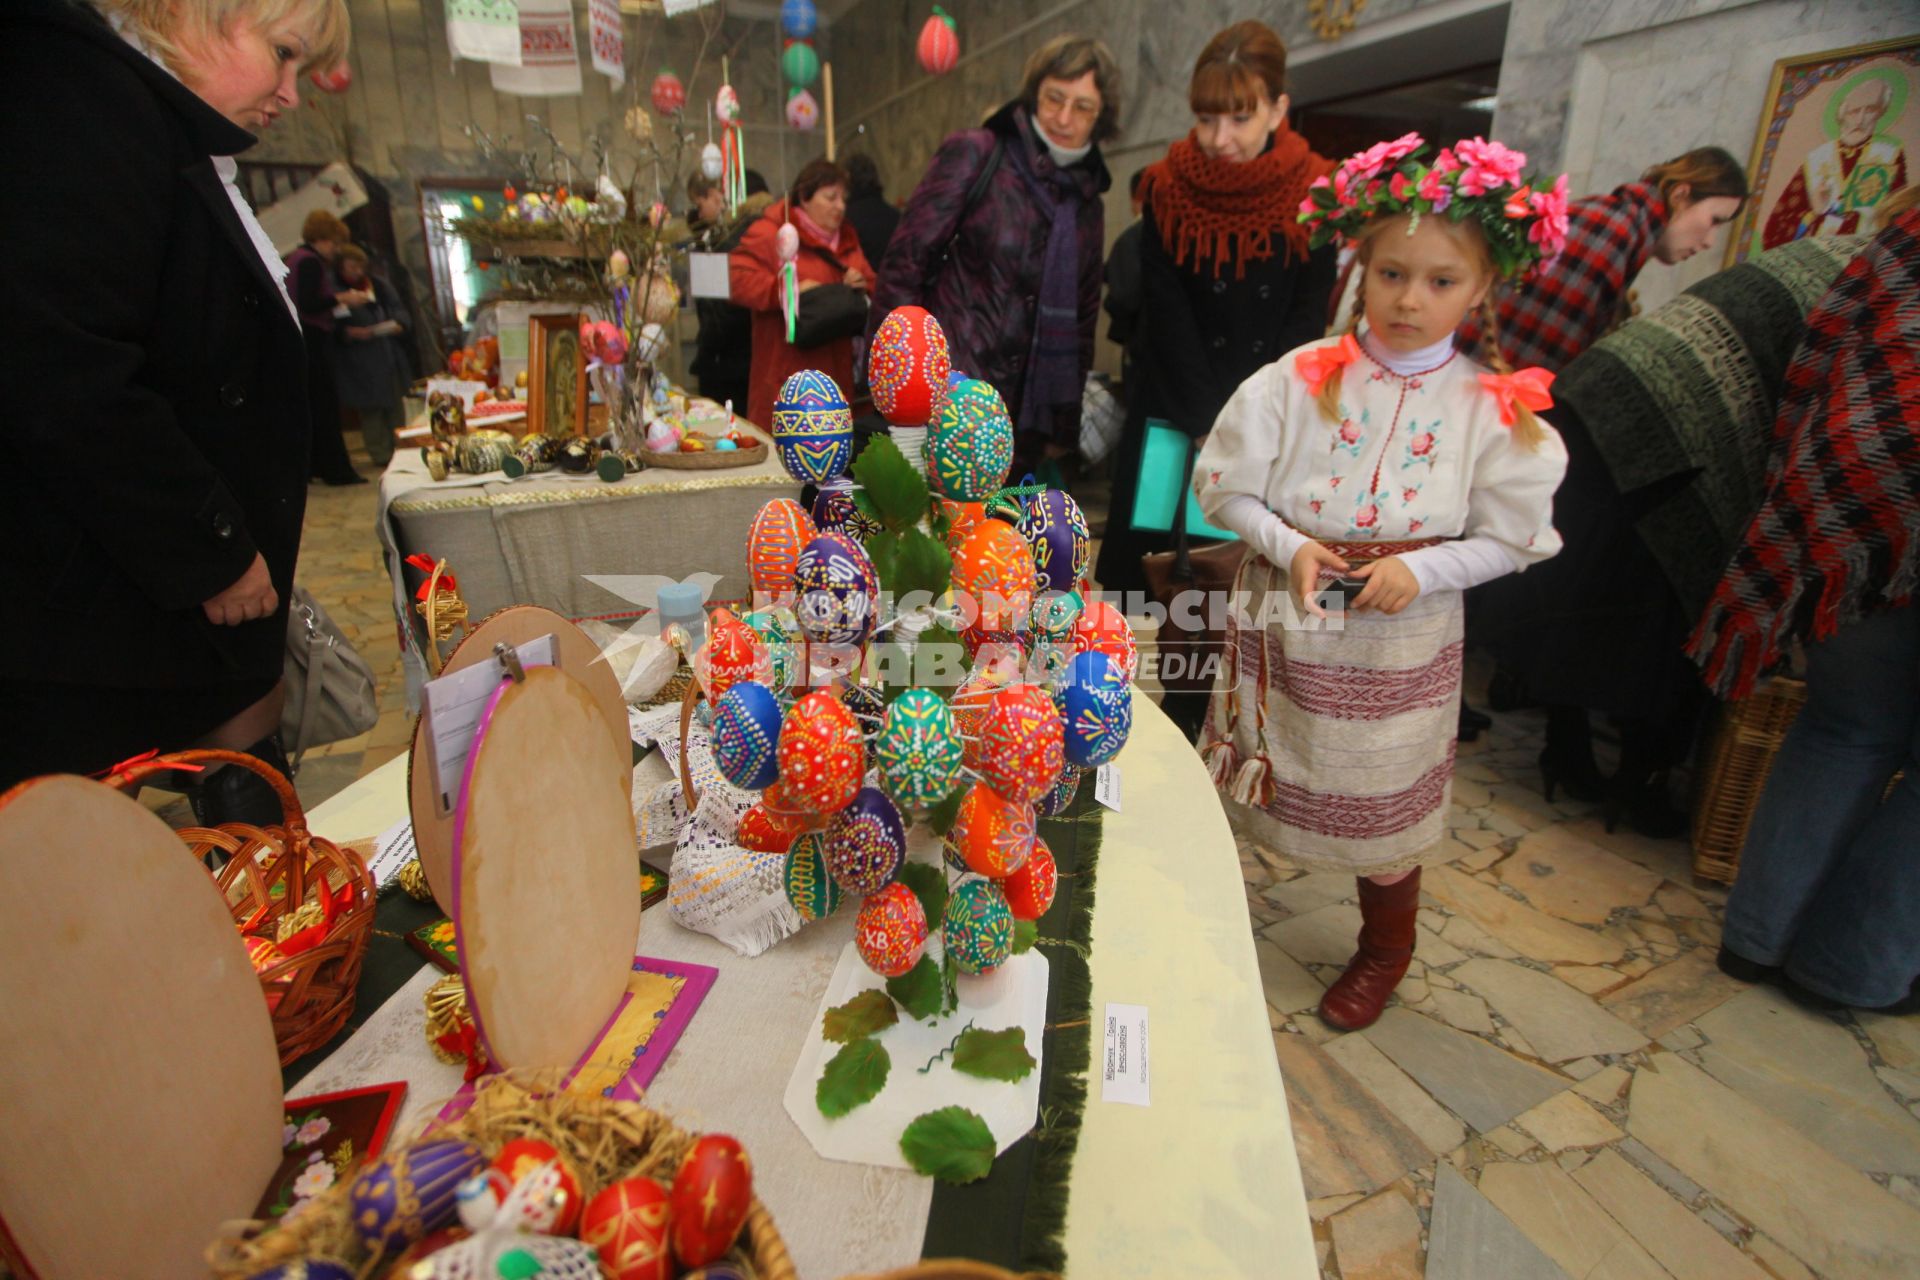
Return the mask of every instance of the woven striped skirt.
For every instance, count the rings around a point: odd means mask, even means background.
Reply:
[[[1367,876],[1401,871],[1438,858],[1450,804],[1463,654],[1462,593],[1448,590],[1421,594],[1399,614],[1348,613],[1340,629],[1229,624],[1226,649],[1200,742],[1211,773],[1246,833],[1301,867]],[[1252,555],[1243,564],[1233,590],[1247,593],[1249,619],[1258,619],[1268,593],[1286,593],[1287,571]],[[1328,544],[1352,563],[1368,556],[1351,545]]]

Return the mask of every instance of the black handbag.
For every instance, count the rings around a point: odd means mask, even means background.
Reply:
[[[867,325],[869,298],[866,292],[841,283],[818,285],[799,294],[792,345],[803,350],[864,333]]]

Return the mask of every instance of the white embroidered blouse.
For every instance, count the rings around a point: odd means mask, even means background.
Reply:
[[[1338,423],[1326,419],[1296,362],[1303,353],[1338,346],[1338,339],[1319,340],[1292,351],[1245,381],[1223,408],[1195,465],[1194,492],[1209,520],[1238,534],[1283,570],[1308,538],[1326,541],[1394,541],[1440,537],[1454,540],[1401,556],[1424,591],[1467,588],[1556,555],[1562,543],[1551,522],[1552,497],[1567,469],[1566,446],[1549,426],[1537,449],[1523,448],[1501,422],[1497,397],[1479,381],[1484,368],[1446,343],[1416,361],[1394,356],[1362,334],[1362,355],[1343,369]]]

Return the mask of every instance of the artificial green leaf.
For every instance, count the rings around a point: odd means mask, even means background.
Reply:
[[[1029,920],[1016,920],[1014,924],[1012,950],[1012,954],[1021,954],[1032,949],[1036,942],[1038,934],[1037,922]]]
[[[831,1118],[843,1116],[872,1099],[884,1088],[890,1069],[890,1058],[885,1048],[873,1039],[862,1038],[845,1045],[828,1063],[816,1087],[816,1102],[821,1113]]]
[[[823,1039],[844,1044],[875,1034],[896,1023],[898,1015],[894,1001],[879,989],[869,989],[847,1003],[827,1011],[824,1021]]]
[[[893,584],[893,578],[897,571],[895,562],[899,547],[900,535],[892,532],[883,532],[869,537],[864,545],[869,559],[874,567],[877,580],[883,588],[898,594]]]
[[[928,810],[926,821],[929,828],[935,835],[944,837],[951,829],[968,788],[962,786],[957,788],[945,798],[934,805]]]
[[[923,955],[913,968],[903,975],[888,979],[886,986],[887,993],[903,1007],[912,1018],[929,1019],[939,1016],[941,1009],[942,987],[939,965],[929,956]]]
[[[886,525],[895,531],[910,528],[925,514],[930,498],[926,481],[889,437],[877,437],[871,441],[855,461],[852,469],[855,480],[863,487]]]
[[[938,868],[921,863],[908,863],[902,864],[897,878],[911,889],[920,902],[930,928],[939,928],[944,916],[948,895],[948,889],[944,872]]]
[[[953,1069],[981,1078],[1009,1081],[1019,1081],[1032,1072],[1038,1064],[1024,1046],[1024,1028],[1014,1027],[999,1031],[968,1029],[961,1034],[951,1060]]]
[[[917,529],[909,529],[901,535],[897,554],[893,563],[894,576],[887,583],[897,599],[916,592],[925,592],[929,598],[937,600],[951,585],[951,558],[945,545]]]
[[[968,670],[965,651],[957,634],[945,625],[937,623],[920,634],[914,654],[914,675],[916,684],[938,690],[956,688],[966,677]]]
[[[951,951],[943,952],[941,964],[942,998],[942,1015],[951,1014],[958,1008],[957,986],[958,968]]]
[[[863,489],[854,489],[852,499],[855,507],[860,513],[876,523],[882,523],[882,515]]]
[[[985,1176],[991,1169],[996,1151],[995,1139],[982,1118],[972,1111],[956,1106],[949,1106],[920,1116],[908,1125],[900,1140],[901,1152],[916,1171],[950,1183],[961,1184],[975,1181]]]

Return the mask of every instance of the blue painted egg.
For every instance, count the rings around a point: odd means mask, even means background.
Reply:
[[[1048,490],[1029,499],[1016,527],[1031,547],[1036,573],[1036,590],[1067,592],[1075,589],[1087,573],[1089,557],[1089,530],[1084,514],[1075,500],[1063,490]]]
[[[813,0],[781,0],[780,17],[783,32],[792,39],[803,40],[812,36],[817,28],[817,13]]]
[[[1084,771],[1069,764],[1063,767],[1056,783],[1036,805],[1036,812],[1039,817],[1055,817],[1065,812],[1074,799]]]
[[[935,492],[958,501],[982,501],[1005,483],[1013,454],[1013,429],[1000,393],[984,381],[968,379],[952,390],[927,436],[927,464],[930,481]]]
[[[1081,768],[1093,768],[1113,758],[1125,744],[1132,721],[1131,689],[1117,662],[1098,650],[1077,654],[1068,670],[1065,683],[1058,695],[1058,704],[1065,729],[1064,745],[1067,762]]]
[[[952,711],[945,699],[929,688],[912,688],[901,693],[886,710],[885,719],[874,745],[881,787],[900,805],[913,811],[928,808],[945,798],[959,782],[964,748]]]
[[[963,972],[974,974],[989,972],[1006,961],[1011,954],[1013,935],[1013,914],[1001,886],[993,880],[977,879],[960,884],[949,897],[944,916],[943,935],[945,948]]]
[[[453,1221],[456,1210],[456,1192],[459,1185],[487,1166],[487,1159],[476,1145],[453,1139],[436,1139],[417,1143],[385,1156],[360,1173],[349,1188],[349,1205],[353,1228],[365,1247],[376,1254],[390,1248],[396,1250]]]
[[[737,443],[731,439],[722,438],[716,441],[713,446],[715,451],[724,452],[737,451],[738,447]]]
[[[784,887],[788,899],[803,919],[810,922],[832,914],[842,901],[843,892],[839,884],[829,872],[826,860],[826,836],[824,832],[802,832],[795,837],[786,856]]]
[[[759,682],[745,681],[733,685],[721,698],[713,714],[712,742],[715,764],[731,784],[746,790],[761,791],[778,777],[777,746],[783,712],[771,688]]]
[[[825,857],[828,870],[843,891],[862,896],[876,894],[893,880],[905,857],[905,829],[895,803],[877,788],[863,787],[849,805],[834,815],[826,830]]]
[[[882,532],[884,527],[874,518],[861,510],[850,488],[826,487],[821,489],[813,505],[812,519],[820,532],[835,531],[843,533],[864,545],[869,538]]]
[[[847,400],[831,377],[817,370],[801,370],[787,378],[773,404],[771,431],[783,466],[791,476],[804,483],[822,484],[845,471],[851,460],[853,436],[852,418]]]
[[[357,1273],[353,1267],[331,1259],[315,1258],[280,1264],[249,1275],[246,1280],[355,1280]]]
[[[799,627],[810,639],[820,643],[857,645],[865,642],[874,624],[877,605],[878,582],[871,560],[861,545],[840,532],[820,533],[802,549],[794,573]]]

